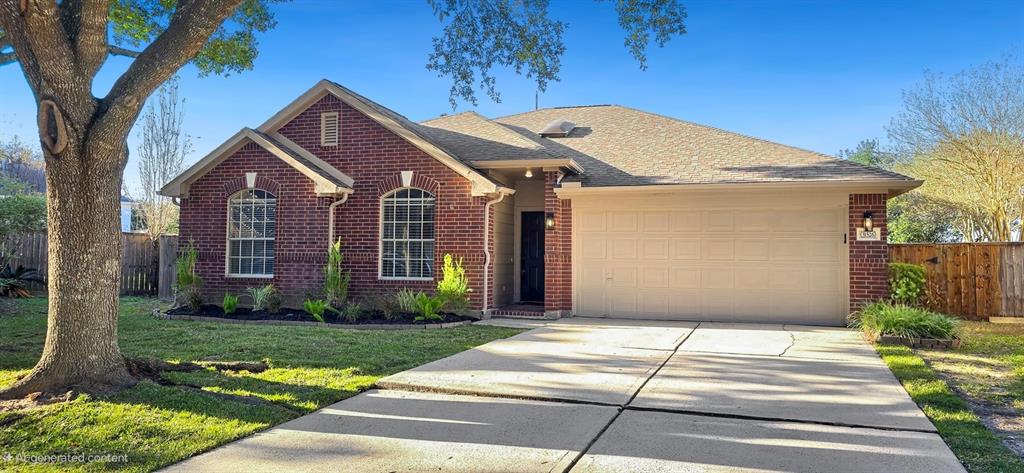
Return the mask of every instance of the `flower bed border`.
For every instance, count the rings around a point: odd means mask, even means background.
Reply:
[[[888,336],[880,336],[873,340],[869,339],[871,341],[878,344],[899,345],[906,346],[912,348],[937,349],[958,349],[961,345],[961,339],[956,337],[949,339],[915,338]]]
[[[159,312],[157,317],[168,320],[194,321],[223,323],[240,325],[303,326],[358,330],[396,330],[419,329],[435,329],[452,328],[470,324],[474,322],[473,320],[466,320],[454,322],[423,324],[336,324],[311,321],[258,320],[252,320],[232,319],[219,317],[197,316],[178,314],[169,314],[165,312]]]

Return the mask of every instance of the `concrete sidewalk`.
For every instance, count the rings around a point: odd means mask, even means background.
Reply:
[[[965,471],[871,347],[852,331],[814,327],[577,319],[535,322],[532,330],[382,379],[378,391],[371,391],[173,466],[167,471],[455,471],[550,472],[565,471],[610,472],[633,471],[893,471],[908,472]]]

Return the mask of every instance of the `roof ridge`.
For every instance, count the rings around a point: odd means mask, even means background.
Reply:
[[[509,137],[529,148],[541,150],[552,155],[553,153],[540,143],[536,142],[525,137],[503,124],[497,122],[475,111],[468,111],[457,114],[430,120],[434,122],[463,115],[470,115],[478,118],[489,126],[498,130],[504,135]],[[433,126],[427,122],[421,122],[420,125],[458,133],[467,134],[463,132],[448,129],[441,127]],[[475,135],[470,135],[477,138],[486,139]]]

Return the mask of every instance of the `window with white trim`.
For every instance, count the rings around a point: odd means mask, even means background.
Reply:
[[[385,279],[433,279],[434,266],[435,218],[435,197],[430,193],[421,189],[407,188],[393,192],[382,199],[381,242],[381,277]]]
[[[275,261],[276,211],[276,196],[262,189],[246,189],[231,196],[229,200],[228,251],[227,271],[230,276],[255,277],[273,277]]]

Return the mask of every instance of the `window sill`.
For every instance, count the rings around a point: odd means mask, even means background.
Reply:
[[[244,279],[273,279],[274,275],[272,274],[266,274],[262,275],[256,274],[231,274],[229,273],[225,275],[227,278]]]
[[[384,281],[412,281],[417,282],[430,281],[434,281],[434,277],[422,277],[418,278],[400,277],[387,277],[379,276],[378,279]]]

